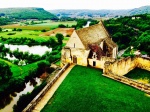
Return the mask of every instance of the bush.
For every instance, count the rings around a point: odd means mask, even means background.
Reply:
[[[44,29],[42,30],[40,31],[42,32],[46,32],[46,30]]]
[[[8,35],[15,35],[17,33],[12,32],[10,33],[6,34]]]

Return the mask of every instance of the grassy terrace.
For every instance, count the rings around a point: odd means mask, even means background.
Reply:
[[[150,97],[146,96],[145,93],[131,87],[102,76],[102,70],[91,68],[80,66],[75,66],[63,82],[54,95],[49,101],[42,111],[43,112],[105,112],[135,112],[137,111],[142,112],[148,112],[150,109]]]
[[[148,83],[150,84],[150,72],[139,68],[135,68],[135,69],[131,71],[127,74],[125,76],[132,79],[139,81],[139,82]]]

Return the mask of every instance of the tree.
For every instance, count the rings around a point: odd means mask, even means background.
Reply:
[[[0,31],[1,33],[2,29],[0,26]]]
[[[2,79],[3,80],[9,79],[12,75],[12,73],[8,64],[3,61],[0,61],[0,76]]]
[[[57,33],[56,36],[58,43],[60,44],[64,43],[62,42],[64,38],[64,37],[61,33]]]

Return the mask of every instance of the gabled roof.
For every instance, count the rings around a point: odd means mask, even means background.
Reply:
[[[115,47],[117,46],[111,39],[102,22],[103,21],[99,22],[99,24],[94,25],[84,28],[80,29],[75,31],[79,37],[86,49],[89,49],[88,45],[91,44],[100,44],[101,41],[105,40],[108,45],[110,44],[111,47]]]

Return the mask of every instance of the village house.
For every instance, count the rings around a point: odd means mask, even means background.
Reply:
[[[84,66],[89,66],[87,65],[94,66],[100,68],[98,63],[101,58],[104,57],[109,57],[113,59],[115,59],[117,56],[118,47],[112,40],[109,34],[105,28],[101,20],[98,24],[94,25],[84,28],[78,30],[74,30],[69,40],[66,45],[62,50],[61,60],[61,64],[63,65],[66,63],[73,63]]]

